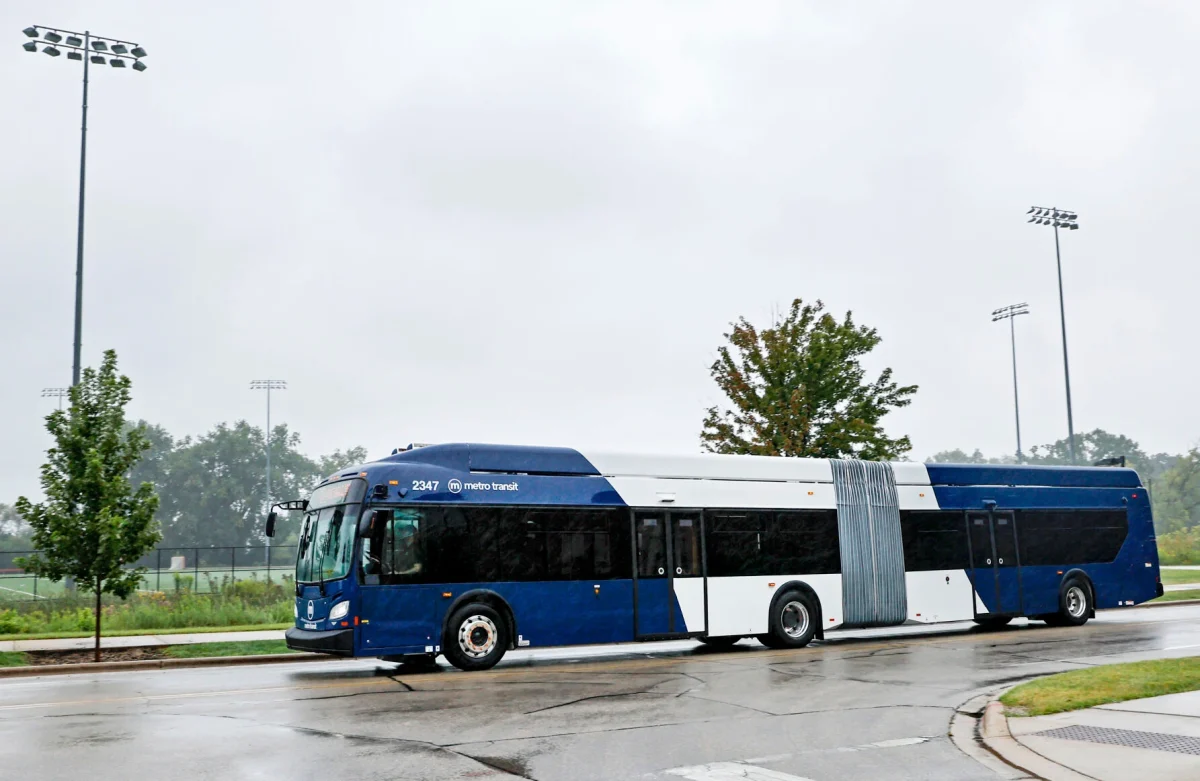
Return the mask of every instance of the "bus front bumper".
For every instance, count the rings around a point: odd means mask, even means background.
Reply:
[[[286,644],[289,649],[311,652],[347,656],[353,656],[353,628],[349,629],[322,631],[314,631],[302,630],[294,627],[287,630],[285,634]]]

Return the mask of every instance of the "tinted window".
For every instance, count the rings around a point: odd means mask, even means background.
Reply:
[[[1127,535],[1128,528],[1127,513],[1123,510],[1018,510],[1016,515],[1021,563],[1025,565],[1066,565],[1109,562],[1115,559]]]
[[[768,574],[763,550],[770,513],[759,511],[719,511],[706,513],[708,574],[713,577]]]
[[[767,546],[769,565],[775,572],[783,574],[823,574],[840,572],[840,552],[838,542],[838,529],[836,511],[832,510],[780,512],[774,515],[774,523],[769,529]]]
[[[376,528],[363,546],[363,571],[366,582],[391,583],[444,583],[555,580],[592,580],[630,577],[628,510],[614,509],[481,507],[475,506],[409,506],[392,510],[395,520],[385,528]]]
[[[922,571],[956,569],[969,568],[967,541],[964,524],[964,513],[956,511],[900,511],[906,571]]]
[[[706,513],[708,572],[709,576],[816,574],[841,572],[836,512],[832,510],[810,511],[719,511]]]

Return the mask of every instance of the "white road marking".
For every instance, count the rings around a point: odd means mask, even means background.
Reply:
[[[703,765],[677,768],[665,771],[669,774],[683,777],[692,781],[813,781],[806,778],[737,762],[717,762]]]
[[[932,738],[928,736],[920,736],[887,740],[866,744],[756,757],[738,761],[713,763],[675,768],[664,771],[668,774],[680,776],[691,781],[733,781],[739,779],[746,781],[810,781],[809,779],[759,767],[758,763],[769,763],[785,761],[801,755],[826,752],[839,753],[849,753],[873,749],[882,749],[923,744]]]

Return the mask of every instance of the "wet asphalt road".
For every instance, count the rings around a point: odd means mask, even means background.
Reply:
[[[690,642],[515,652],[491,672],[467,674],[447,668],[413,674],[374,660],[123,673],[0,680],[0,779],[321,779],[422,779],[655,780],[732,778],[708,763],[739,762],[776,773],[763,778],[851,781],[858,779],[996,779],[996,775],[954,747],[946,733],[955,708],[981,691],[1034,675],[1117,661],[1200,654],[1200,605],[1109,611],[1082,628],[1051,628],[1021,621],[1004,631],[987,633],[964,625],[832,633],[827,641],[798,651],[770,651],[749,640],[729,651],[711,652]]]

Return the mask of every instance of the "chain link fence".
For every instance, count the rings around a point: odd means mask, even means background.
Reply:
[[[297,546],[229,546],[225,547],[159,547],[140,559],[132,568],[146,567],[139,590],[149,592],[189,592],[195,594],[219,594],[225,585],[243,580],[256,580],[277,583],[292,579]],[[72,585],[68,582],[52,582],[27,572],[17,565],[16,559],[30,555],[33,551],[0,552],[0,602],[16,602],[53,600],[71,595]]]

